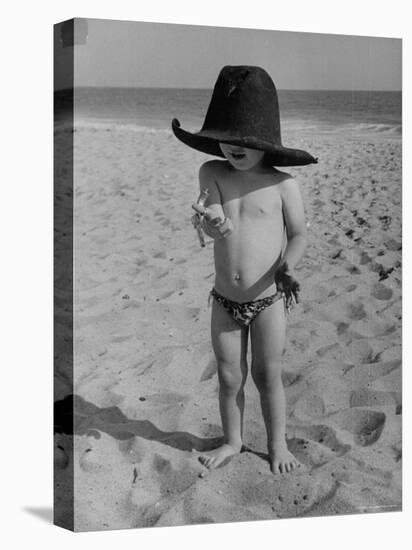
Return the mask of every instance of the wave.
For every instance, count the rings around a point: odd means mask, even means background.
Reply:
[[[346,133],[350,133],[361,134],[369,133],[402,136],[402,124],[369,123],[359,123],[357,124],[350,124],[344,125],[342,131]]]
[[[402,136],[402,125],[398,123],[386,123],[364,122],[360,123],[346,122],[317,121],[311,120],[302,121],[294,120],[286,120],[281,124],[285,134],[289,133],[294,134],[301,133],[306,135],[309,134],[314,137],[322,135],[334,135],[344,137],[365,137],[369,136],[398,138]]]
[[[330,122],[309,120],[304,121],[290,120],[283,120],[282,126],[284,135],[309,134],[314,137],[324,135],[334,135],[339,136],[358,137],[375,136],[397,138],[402,137],[402,125],[398,124],[363,122],[365,123],[342,123],[334,124]],[[149,120],[145,123],[110,119],[87,119],[75,118],[74,123],[72,128],[72,121],[67,120],[56,121],[54,128],[55,133],[86,130],[93,131],[117,131],[124,132],[172,135],[172,130],[164,126],[150,125]]]
[[[138,133],[163,134],[171,134],[173,130],[165,128],[159,128],[127,122],[123,122],[108,120],[87,120],[89,121],[81,120],[75,120],[73,125],[71,121],[64,121],[56,122],[54,128],[55,133],[86,130],[103,131],[124,131]]]

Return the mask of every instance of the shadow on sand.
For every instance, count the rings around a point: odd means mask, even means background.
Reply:
[[[54,434],[87,435],[99,438],[100,432],[104,432],[119,440],[126,440],[137,436],[149,440],[157,441],[183,451],[190,451],[194,449],[199,452],[203,452],[213,449],[221,442],[221,438],[201,438],[190,433],[180,431],[166,432],[161,430],[148,420],[135,420],[127,418],[117,406],[100,408],[77,395],[70,395],[54,403]]]

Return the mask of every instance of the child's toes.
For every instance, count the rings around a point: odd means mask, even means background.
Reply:
[[[200,455],[199,458],[199,462],[204,466],[207,468],[210,468],[214,461],[214,458],[206,455]]]
[[[298,466],[297,465],[297,461],[293,460],[290,464],[290,471],[292,471],[296,470]]]
[[[207,464],[205,464],[208,469],[212,468],[215,461],[215,458],[214,457],[210,457],[206,463]]]

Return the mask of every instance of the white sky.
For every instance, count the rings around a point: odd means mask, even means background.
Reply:
[[[402,44],[399,39],[245,29],[89,19],[87,45],[75,45],[75,85],[82,86],[173,87],[212,88],[222,66],[239,64],[260,65],[270,73],[278,89],[332,89],[401,90]],[[63,59],[70,59],[69,48],[61,49],[61,44],[56,44]],[[63,74],[58,75],[58,87],[68,86]]]

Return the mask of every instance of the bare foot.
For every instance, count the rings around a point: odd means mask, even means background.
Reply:
[[[204,453],[199,456],[199,460],[202,465],[209,469],[213,469],[217,467],[226,459],[240,452],[240,448],[232,446],[228,444],[224,444],[219,447],[211,451]]]
[[[273,474],[282,473],[287,473],[291,472],[296,469],[301,467],[301,464],[287,448],[286,445],[275,450],[269,454],[269,458],[271,470]]]

